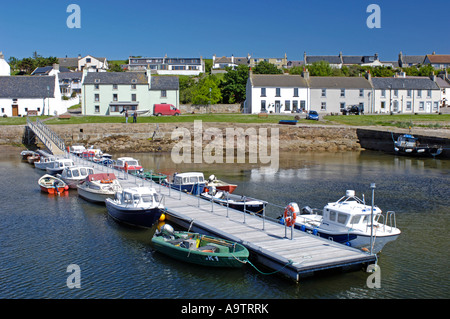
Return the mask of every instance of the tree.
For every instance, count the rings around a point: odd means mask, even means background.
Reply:
[[[188,76],[180,75],[179,77],[178,75],[179,81],[180,99],[180,103],[185,104],[191,103],[192,101],[192,93],[195,88],[196,84],[195,78],[190,76]]]
[[[332,68],[327,61],[318,61],[306,66],[311,76],[331,76],[332,72]]]
[[[282,74],[283,72],[282,70],[278,69],[275,65],[270,63],[266,61],[260,61],[253,69],[253,73],[258,74]]]
[[[222,99],[223,103],[239,103],[243,102],[246,98],[246,83],[247,85],[249,67],[245,65],[240,65],[234,70],[228,67],[226,68],[227,72],[219,86],[222,92]]]
[[[218,86],[218,80],[214,75],[210,75],[205,77],[201,79],[192,93],[192,102],[195,104],[199,104],[203,105],[210,104],[215,104],[219,102],[222,98],[221,92]]]

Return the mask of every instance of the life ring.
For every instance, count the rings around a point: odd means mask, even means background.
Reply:
[[[108,184],[114,182],[111,180],[101,180],[101,183]]]
[[[290,227],[295,224],[296,218],[296,213],[294,208],[290,203],[286,208],[284,212],[284,218],[286,226]]]

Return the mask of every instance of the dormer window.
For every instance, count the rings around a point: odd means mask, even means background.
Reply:
[[[132,83],[136,83],[138,81],[136,79],[132,79],[131,81]]]
[[[100,79],[95,79],[94,82],[96,83],[100,83]]]

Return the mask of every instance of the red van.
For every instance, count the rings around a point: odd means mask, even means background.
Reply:
[[[172,115],[176,116],[180,115],[180,110],[175,107],[171,104],[155,104],[154,107],[153,113],[155,116],[166,115]]]

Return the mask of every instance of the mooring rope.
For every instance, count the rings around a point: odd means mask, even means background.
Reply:
[[[249,264],[256,270],[261,274],[264,275],[272,275],[277,273],[284,269],[286,267],[294,263],[293,262],[292,260],[289,260],[289,262],[279,269],[272,272],[268,273],[263,272],[260,270],[247,259],[243,260],[241,260],[232,254],[231,254],[236,260],[244,264],[247,263]]]

